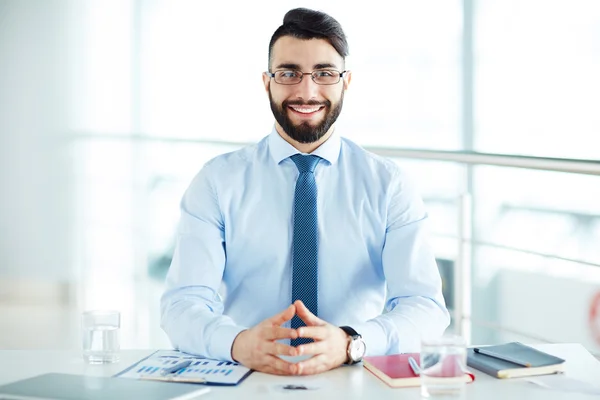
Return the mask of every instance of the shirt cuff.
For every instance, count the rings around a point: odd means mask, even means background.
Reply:
[[[388,339],[385,331],[383,327],[375,321],[371,320],[364,323],[354,324],[351,326],[357,333],[361,335],[366,345],[366,355],[385,355],[388,347]]]
[[[212,348],[210,350],[211,358],[222,360],[234,361],[231,354],[233,343],[238,334],[248,328],[235,325],[222,325],[212,333],[212,337],[215,338]]]

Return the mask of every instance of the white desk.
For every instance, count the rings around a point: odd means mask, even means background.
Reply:
[[[349,367],[342,367],[316,376],[300,377],[281,377],[254,372],[237,387],[211,387],[211,393],[199,397],[201,399],[242,399],[291,398],[398,399],[420,399],[419,388],[391,389],[360,365]],[[149,350],[122,350],[120,363],[105,365],[88,365],[83,362],[80,352],[65,351],[0,350],[0,385],[44,373],[55,372],[104,376],[111,376],[153,352]],[[513,399],[540,400],[567,399],[571,400],[586,399],[596,399],[600,397],[575,393],[555,392],[540,387],[522,379],[499,380],[475,370],[476,382],[467,385],[466,399]],[[586,382],[600,384],[600,363],[579,344],[554,344],[534,346],[544,351],[566,359],[566,375]],[[288,391],[284,393],[276,386],[300,382],[317,385],[321,388],[316,391]]]

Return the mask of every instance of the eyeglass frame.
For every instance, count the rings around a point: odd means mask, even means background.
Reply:
[[[278,69],[273,72],[267,71],[266,73],[270,78],[274,79],[277,84],[288,86],[300,84],[305,76],[303,75],[310,75],[313,82],[318,85],[324,86],[328,86],[338,84],[349,70],[339,71],[335,69],[328,69],[318,69],[313,71],[309,73],[294,69]],[[293,71],[301,74],[300,77],[300,81],[293,83],[280,83],[275,80],[275,73],[281,71]],[[333,83],[317,83],[313,74],[319,71],[334,71],[339,73],[339,78],[337,82]]]

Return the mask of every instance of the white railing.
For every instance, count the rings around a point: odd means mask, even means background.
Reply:
[[[539,157],[465,151],[456,151],[394,148],[385,147],[363,146],[369,151],[382,156],[394,158],[404,158],[453,162],[471,165],[487,165],[531,169],[591,175],[600,175],[600,160],[592,160]],[[204,139],[174,138],[136,134],[100,134],[83,132],[69,136],[69,140],[76,139],[118,140],[152,142],[205,144],[235,148],[246,146],[253,143],[247,142],[238,142]]]

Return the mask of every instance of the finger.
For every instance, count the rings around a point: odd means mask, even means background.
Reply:
[[[278,314],[274,316],[267,319],[266,321],[271,324],[276,325],[281,325],[285,322],[292,319],[292,318],[295,314],[296,311],[294,303],[293,305],[288,306],[285,310]]]
[[[271,350],[271,354],[272,354],[276,356],[278,355],[295,356],[299,355],[298,352],[297,348],[292,346],[281,343],[275,342],[274,341]]]
[[[283,375],[281,376],[288,375],[292,375],[292,373],[287,373],[283,371],[278,370],[270,366],[263,366],[265,367],[260,367],[255,369],[256,371],[261,372],[262,372],[274,375]]]
[[[299,336],[296,329],[286,328],[280,326],[274,325],[269,327],[265,330],[264,337],[267,340],[293,339],[295,339]]]
[[[309,359],[296,364],[297,369],[296,374],[299,375],[308,375],[317,374],[329,370],[334,366],[328,363],[328,357],[324,354],[320,354]]]
[[[294,303],[296,309],[296,313],[300,319],[302,319],[307,326],[325,325],[325,322],[316,316],[306,307],[302,301],[298,300]]]
[[[304,326],[306,327],[301,327],[297,329],[298,337],[311,338],[315,340],[323,340],[327,338],[329,330],[326,326]]]
[[[295,374],[297,371],[297,365],[293,363],[288,362],[276,356],[270,355],[266,355],[265,362],[260,370],[267,372],[274,373],[281,375],[286,375]]]
[[[324,353],[328,350],[328,341],[318,341],[298,346],[295,348],[298,355],[316,355]]]

